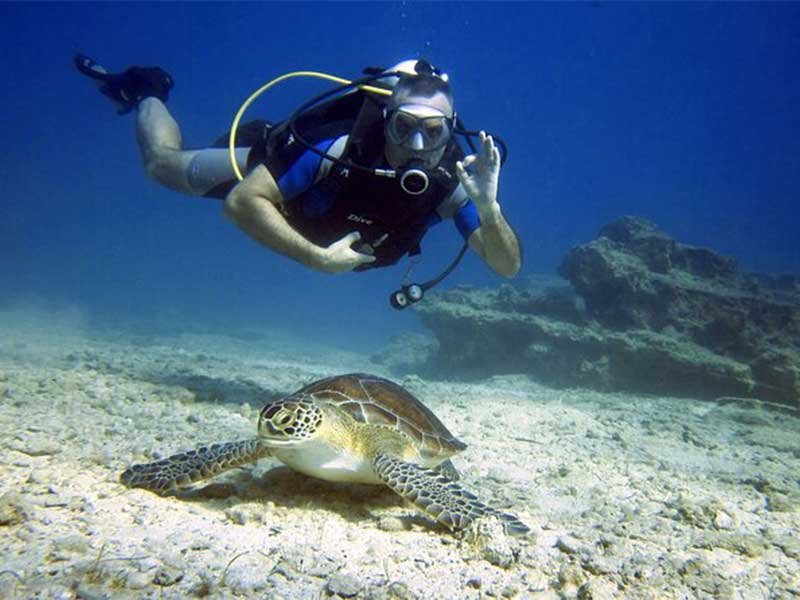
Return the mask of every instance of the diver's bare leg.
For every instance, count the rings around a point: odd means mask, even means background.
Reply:
[[[137,140],[139,145],[144,166],[148,174],[165,187],[191,195],[203,194],[203,190],[196,190],[189,182],[189,171],[191,162],[198,152],[197,150],[183,150],[180,128],[162,101],[154,97],[147,97],[140,102],[137,109],[136,126]]]
[[[228,149],[219,147],[184,150],[179,126],[162,101],[154,97],[149,97],[142,100],[137,107],[137,137],[144,166],[148,174],[165,187],[193,196],[205,196],[219,186],[236,180],[236,174],[232,168]],[[249,147],[237,147],[234,152],[240,172],[246,171]]]

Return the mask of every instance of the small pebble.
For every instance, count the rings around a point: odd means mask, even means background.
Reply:
[[[416,596],[408,587],[404,582],[392,582],[387,589],[389,599],[394,600],[416,600]]]
[[[386,516],[381,518],[378,523],[378,528],[384,531],[404,531],[406,528],[404,522],[400,518],[391,516]]]
[[[605,556],[592,554],[592,555],[582,561],[583,568],[590,573],[597,575],[609,575],[618,571],[619,567],[619,561]]]
[[[206,539],[199,539],[193,541],[190,546],[190,550],[196,551],[207,550],[211,548],[211,543]]]
[[[500,593],[503,598],[513,598],[519,595],[519,589],[512,585],[508,585],[503,587]]]
[[[65,600],[73,598],[77,598],[81,600],[108,600],[111,596],[100,587],[83,583],[81,583],[74,592],[65,592],[60,595],[53,596],[59,600],[62,598]]]
[[[47,472],[41,469],[37,469],[30,472],[30,473],[26,482],[31,483],[43,485],[52,479]]]
[[[106,447],[102,451],[100,455],[100,460],[102,465],[111,467],[119,458],[117,453],[114,449]]]
[[[491,467],[488,471],[486,476],[490,479],[498,483],[508,483],[511,481],[511,477],[505,471],[501,469],[496,467]]]
[[[526,600],[562,600],[562,596],[551,590],[547,590],[545,591],[535,591],[526,597]]]
[[[734,528],[734,521],[732,517],[727,513],[723,511],[717,511],[714,520],[714,525],[716,529],[723,530],[730,530]]]
[[[535,592],[547,590],[549,586],[549,578],[543,571],[535,567],[528,567],[527,572],[526,579],[528,587],[528,591]]]
[[[246,511],[240,508],[230,508],[225,511],[225,514],[232,523],[239,525],[245,525],[250,519],[250,517]]]
[[[184,574],[181,570],[168,566],[162,566],[156,573],[153,579],[153,583],[160,586],[165,587],[171,586],[177,583],[183,579]]]
[[[586,579],[582,570],[577,564],[566,564],[559,570],[558,577],[559,588],[562,593],[569,593],[584,584]]]
[[[150,582],[149,578],[143,573],[135,572],[127,576],[126,584],[128,588],[135,590],[139,590],[144,588],[148,586]]]
[[[18,451],[30,456],[39,457],[59,454],[62,450],[61,446],[57,443],[53,441],[44,439],[26,439],[22,445],[16,448]]]
[[[572,555],[577,554],[579,549],[579,542],[573,538],[566,536],[560,536],[556,542],[555,547],[559,550],[565,554]]]
[[[339,572],[331,576],[328,581],[326,588],[329,593],[338,595],[344,598],[351,598],[356,596],[361,590],[364,585],[351,574]]]
[[[579,600],[613,600],[618,597],[616,586],[609,582],[596,579],[591,579],[581,586],[578,592],[577,596]]]
[[[2,577],[0,577],[0,598],[13,598],[18,597],[16,589],[21,583],[14,575],[20,576],[16,573],[11,571],[6,571]]]
[[[28,509],[27,504],[23,499],[21,495],[15,492],[8,492],[0,497],[0,526],[6,526],[17,525],[24,522],[28,516]]]
[[[71,534],[54,540],[53,543],[53,550],[60,554],[66,553],[85,554],[88,552],[89,548],[88,540],[83,535],[77,534]]]
[[[518,547],[505,532],[502,522],[493,516],[479,519],[468,526],[464,536],[464,542],[479,552],[481,557],[492,565],[504,568],[510,567],[516,561],[515,551]]]
[[[771,512],[791,512],[797,509],[797,504],[792,502],[784,495],[776,493],[768,494],[766,499],[767,503],[767,510]]]
[[[775,545],[781,549],[786,556],[795,560],[800,559],[800,540],[791,535],[782,535],[770,540]]]

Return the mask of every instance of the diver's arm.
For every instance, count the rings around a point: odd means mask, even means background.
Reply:
[[[460,181],[466,192],[471,198],[478,212],[480,226],[469,237],[469,244],[497,274],[507,277],[513,277],[521,268],[521,254],[519,242],[515,234],[504,218],[497,199],[500,165],[500,155],[490,136],[480,131],[481,151],[480,155],[471,155],[456,164],[456,171]],[[473,172],[466,171],[469,166],[473,166]]]
[[[518,238],[503,216],[499,204],[495,201],[492,205],[479,211],[481,224],[468,238],[469,245],[496,273],[505,277],[512,277],[517,274],[521,266],[521,253]]]
[[[259,243],[300,263],[321,272],[334,273],[349,271],[362,264],[374,261],[374,257],[356,252],[350,246],[361,237],[357,232],[352,232],[326,248],[319,247],[308,240],[290,226],[278,207],[283,201],[283,197],[274,179],[265,166],[259,165],[231,190],[225,201],[225,214],[242,230]]]

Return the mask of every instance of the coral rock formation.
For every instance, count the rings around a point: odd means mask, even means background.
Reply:
[[[707,249],[681,244],[642,218],[625,217],[602,228],[597,239],[569,251],[559,270],[566,279],[541,277],[527,280],[524,286],[501,285],[498,289],[458,288],[430,296],[415,309],[439,341],[439,348],[429,363],[430,369],[468,377],[505,373],[526,373],[555,385],[711,397],[731,395],[753,397],[794,406],[800,405],[800,277],[741,274],[735,261]]]

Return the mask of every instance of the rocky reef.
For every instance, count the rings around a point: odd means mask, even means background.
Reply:
[[[438,341],[438,347],[429,343],[420,347],[427,361],[412,365],[417,372],[469,378],[523,372],[551,385],[715,398],[725,396],[748,397],[800,407],[800,277],[740,273],[735,261],[710,250],[679,243],[647,220],[627,216],[603,227],[597,239],[572,249],[564,258],[559,271],[564,278],[541,276],[493,289],[460,287],[428,297],[414,308]]]

